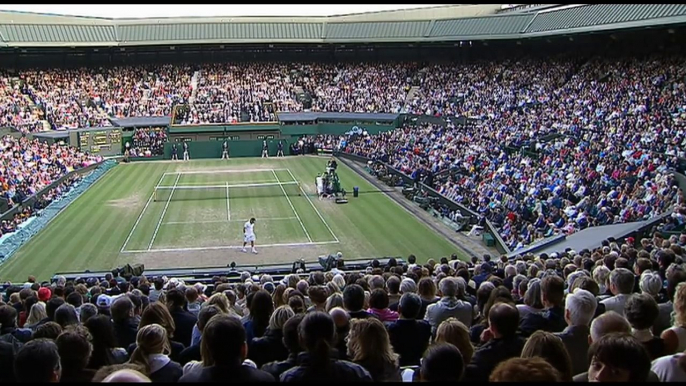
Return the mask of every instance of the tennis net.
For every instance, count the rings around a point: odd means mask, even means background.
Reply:
[[[154,192],[154,201],[178,201],[201,200],[247,198],[290,196],[297,196],[303,193],[297,181],[292,182],[245,184],[232,184],[216,185],[194,186],[156,186]]]

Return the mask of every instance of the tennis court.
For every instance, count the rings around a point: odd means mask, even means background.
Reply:
[[[257,248],[316,245],[337,244],[339,240],[312,201],[318,198],[308,196],[289,168],[275,169],[249,169],[201,170],[165,172],[160,178],[129,234],[121,249],[121,253],[164,252],[221,249],[242,249],[244,223],[252,217],[256,217]]]

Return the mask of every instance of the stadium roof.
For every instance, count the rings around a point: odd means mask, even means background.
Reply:
[[[360,43],[458,41],[525,38],[652,26],[686,24],[686,4],[622,4],[552,5],[536,11],[495,13],[501,10],[498,4],[481,5],[464,5],[322,17],[207,17],[124,19],[111,19],[34,14],[30,13],[0,12],[0,46],[13,47],[69,47],[86,46],[99,47],[159,45],[260,43]]]

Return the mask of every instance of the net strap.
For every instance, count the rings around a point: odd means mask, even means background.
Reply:
[[[219,188],[223,189],[242,188],[276,187],[283,186],[297,185],[298,183],[296,180],[291,182],[281,182],[267,183],[251,184],[215,185],[182,186],[159,186],[155,187],[155,190],[189,190],[206,189]]]

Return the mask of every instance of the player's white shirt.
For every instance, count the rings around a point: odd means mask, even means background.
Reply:
[[[248,236],[254,236],[254,224],[250,223],[250,221],[249,221],[244,224],[245,235]]]
[[[244,224],[245,235],[244,236],[244,242],[254,242],[256,238],[255,239],[254,228],[254,224],[251,224],[250,221],[249,221]]]

